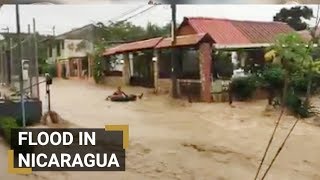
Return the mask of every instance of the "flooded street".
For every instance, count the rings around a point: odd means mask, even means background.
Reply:
[[[98,180],[103,179],[152,179],[211,180],[246,180],[253,179],[257,168],[274,126],[278,113],[274,113],[267,116],[263,113],[268,101],[261,101],[242,103],[236,101],[234,109],[226,103],[189,103],[180,100],[175,101],[170,99],[167,95],[153,95],[150,89],[138,88],[124,88],[124,92],[139,94],[144,91],[144,98],[135,102],[117,103],[104,100],[108,95],[112,94],[114,88],[108,87],[100,87],[85,81],[63,80],[54,80],[51,90],[52,94],[52,109],[60,114],[63,118],[72,123],[72,127],[101,128],[108,124],[129,124],[129,147],[127,151],[126,172],[36,172],[31,175],[7,175],[6,163],[1,163],[0,170],[0,179],[29,180],[39,179],[54,180],[84,180],[89,178]],[[269,173],[266,179],[273,180],[320,180],[320,174],[320,127],[300,121]],[[270,153],[265,162],[268,165],[272,157],[296,119],[290,116],[285,116],[276,135]],[[44,111],[48,111],[43,84],[41,89]],[[5,146],[0,145],[0,158],[7,160]],[[262,173],[266,169],[264,165]]]

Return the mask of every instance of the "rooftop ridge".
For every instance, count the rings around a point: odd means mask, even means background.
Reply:
[[[222,21],[237,22],[242,22],[257,23],[268,23],[272,24],[275,23],[279,24],[283,24],[287,25],[288,24],[284,22],[274,21],[263,21],[247,20],[238,20],[226,18],[222,18],[210,17],[204,17],[200,16],[196,17],[197,16],[193,17],[185,17],[185,18],[190,20],[195,19],[197,19],[202,20],[200,19],[207,20],[218,20]]]

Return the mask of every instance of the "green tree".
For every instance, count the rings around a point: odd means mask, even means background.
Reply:
[[[94,49],[95,47],[93,57],[94,61],[93,70],[93,77],[96,83],[98,84],[103,82],[104,73],[103,70],[103,63],[104,57],[103,59],[102,53],[104,52],[105,48],[105,41],[99,41],[99,43],[96,43]]]
[[[290,103],[293,98],[295,102],[302,102],[297,96],[293,88],[298,79],[296,78],[307,77],[307,80],[311,82],[310,78],[316,74],[320,74],[320,61],[313,60],[312,54],[313,48],[313,44],[306,43],[298,34],[293,33],[288,35],[283,35],[278,38],[276,42],[271,48],[268,55],[267,60],[272,60],[280,64],[284,70],[284,84],[282,98],[282,107],[286,106],[286,103]],[[311,107],[307,98],[304,103],[299,105],[298,108],[296,104],[293,110],[298,110],[299,112],[303,112],[303,116],[306,116],[307,109]]]
[[[283,8],[273,17],[274,21],[278,21],[287,23],[294,29],[298,31],[307,29],[308,27],[307,23],[304,21],[303,20],[303,19],[310,20],[313,16],[313,10],[309,8],[306,6],[300,7],[302,6],[297,6],[289,9],[285,8]]]
[[[118,22],[116,23],[111,23],[107,26],[102,23],[98,23],[97,33],[98,41],[102,39],[107,40],[105,41],[110,42],[114,41],[117,42],[134,41],[143,38],[145,32],[143,28],[139,26],[133,25],[132,23],[128,22]]]
[[[153,24],[149,22],[147,25],[146,29],[145,30],[145,37],[148,38],[163,37],[163,36],[165,37],[170,35],[171,28],[171,24],[168,24],[162,27],[159,26],[155,24]]]

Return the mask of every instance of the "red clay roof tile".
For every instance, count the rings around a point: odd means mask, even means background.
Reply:
[[[199,43],[201,41],[205,39],[206,40],[210,42],[214,42],[208,34],[203,34],[203,33],[201,34],[195,34],[187,35],[177,36],[176,42],[175,45],[177,47],[182,46],[195,45]],[[159,44],[154,48],[167,48],[173,46],[171,45],[172,41],[172,38],[166,38],[159,42]]]
[[[289,33],[294,31],[290,26],[285,23],[279,22],[267,22],[245,21],[241,21],[225,19],[212,18],[194,17],[189,17],[191,18],[186,18],[182,24],[183,25],[189,24],[197,33],[208,33],[217,44],[238,44],[261,43],[272,43],[275,39],[277,35],[284,33]]]

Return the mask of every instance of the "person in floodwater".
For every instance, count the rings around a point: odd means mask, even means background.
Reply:
[[[122,90],[120,86],[119,86],[115,92],[114,91],[113,95],[107,97],[106,100],[108,100],[112,98],[124,98],[124,99],[126,98],[132,100],[136,100],[137,98],[137,96],[140,100],[143,96],[143,92],[142,94],[138,96],[133,94],[128,95],[124,92]]]

